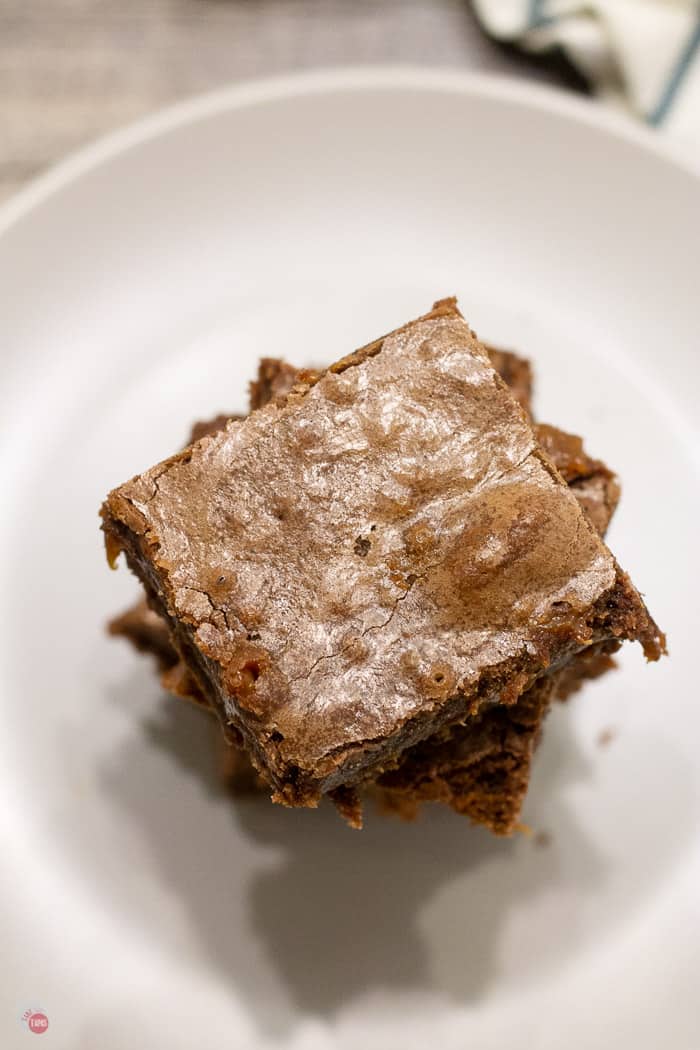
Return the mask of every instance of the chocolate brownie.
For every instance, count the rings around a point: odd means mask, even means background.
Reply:
[[[126,638],[138,651],[154,654],[162,671],[167,670],[179,662],[179,656],[172,643],[166,623],[163,618],[151,609],[144,598],[108,623],[108,630],[111,635]]]
[[[489,344],[483,344],[492,365],[510,389],[513,395],[523,409],[528,415],[532,415],[532,397],[533,379],[530,361],[513,352],[502,349]]]
[[[226,725],[241,735],[282,802],[314,805],[322,792],[360,782],[401,752],[449,723],[476,718],[487,704],[511,704],[544,671],[599,640],[637,636],[654,659],[663,643],[639,596],[599,539],[535,439],[532,430],[451,301],[412,324],[358,352],[296,389],[283,405],[273,404],[112,492],[103,511],[111,555],[123,547],[158,609],[167,616],[177,645],[202,689]]]
[[[540,442],[601,535],[605,533],[619,500],[620,488],[618,478],[605,463],[591,457],[586,451],[581,438],[547,424],[536,423],[534,428]],[[109,623],[110,634],[125,637],[138,651],[154,653],[162,670],[169,670],[179,659],[170,639],[170,635],[165,621],[149,607],[144,598]],[[286,396],[303,373],[281,359],[262,358],[259,364],[257,376],[250,384],[250,410],[254,411],[275,398]],[[533,381],[531,363],[513,352],[486,345],[490,361],[510,388],[525,411],[530,415]],[[191,429],[187,445],[222,429],[229,420],[243,418],[234,414],[219,414],[208,420],[196,422]],[[601,672],[614,665],[609,658],[589,662],[589,667],[598,666]],[[195,681],[189,680],[186,696],[191,699],[197,687]],[[572,689],[577,677],[575,666],[570,677]]]
[[[384,810],[406,817],[414,816],[422,801],[439,800],[498,833],[511,831],[516,824],[527,785],[533,752],[552,693],[563,699],[576,690],[584,679],[602,674],[614,666],[611,655],[593,648],[575,659],[545,687],[545,682],[535,683],[511,709],[484,714],[475,730],[460,725],[405,752],[399,769],[364,787],[364,792],[378,797]],[[576,484],[583,477],[595,483],[593,512],[585,506],[602,535],[617,503],[607,491],[614,486],[615,498],[620,489],[608,466],[588,456],[578,438],[544,424],[536,429],[543,434],[552,460],[582,503]],[[143,602],[111,623],[110,632],[129,638],[138,649],[155,653],[162,667],[164,686],[176,695],[207,705],[193,680],[172,647],[166,623]],[[251,411],[288,392],[299,378],[296,370],[281,360],[265,359],[260,363],[257,380],[251,383]],[[221,740],[219,765],[222,780],[236,795],[264,789],[264,782],[254,770],[245,751]],[[506,382],[520,381],[520,405],[529,411],[533,376],[528,362],[514,354],[488,346],[489,358]],[[190,437],[191,442],[222,428],[230,416],[220,415],[209,421],[195,424]],[[350,815],[357,824],[359,815],[354,803]],[[485,740],[490,736],[490,746],[484,750]],[[340,808],[348,816],[347,805]]]
[[[311,375],[311,369],[301,373],[293,366],[281,359],[271,358],[262,358],[259,364],[257,376],[250,384],[250,412],[254,411],[279,398],[286,397],[297,382],[301,381],[301,375]]]

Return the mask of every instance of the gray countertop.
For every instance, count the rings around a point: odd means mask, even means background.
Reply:
[[[117,0],[0,0],[0,200],[70,151],[101,134],[184,97],[242,79],[321,66],[391,62],[485,70],[563,82],[560,70],[541,66],[492,43],[481,32],[466,0]]]

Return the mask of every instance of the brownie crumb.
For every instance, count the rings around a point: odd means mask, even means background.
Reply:
[[[356,830],[361,830],[363,826],[363,822],[362,801],[357,791],[346,786],[341,786],[330,793],[330,797],[339,813],[346,822],[348,826]]]
[[[609,727],[600,731],[597,738],[597,743],[599,747],[606,748],[614,741],[617,736],[617,730],[611,727]]]
[[[361,536],[358,536],[354,544],[354,552],[361,557],[365,557],[368,553],[371,547],[371,543],[369,539]]]
[[[534,844],[536,848],[541,849],[547,848],[551,845],[552,837],[548,831],[540,830],[534,836]]]

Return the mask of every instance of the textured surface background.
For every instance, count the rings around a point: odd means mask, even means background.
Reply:
[[[504,72],[579,86],[556,59],[543,67],[489,41],[479,29],[467,0],[117,0],[0,0],[0,199],[5,197],[67,152],[109,130],[183,97],[249,77],[327,65],[402,62]]]

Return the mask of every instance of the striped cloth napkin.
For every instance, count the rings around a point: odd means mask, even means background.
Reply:
[[[601,98],[625,107],[650,124],[664,130],[685,146],[700,161],[700,0],[555,0],[474,0],[474,7],[484,28],[497,39],[515,44],[530,52],[541,52],[556,46],[561,47]]]

